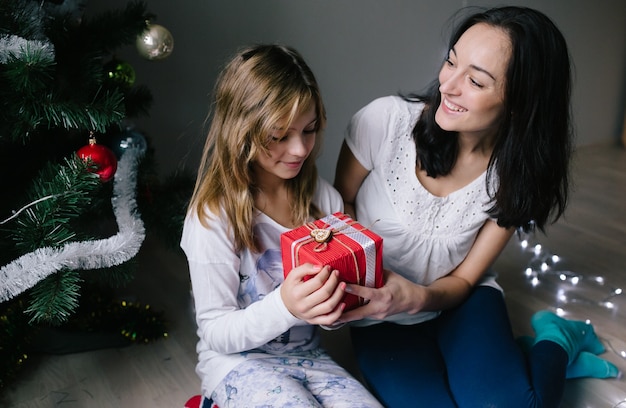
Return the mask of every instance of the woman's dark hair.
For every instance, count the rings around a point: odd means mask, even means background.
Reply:
[[[502,7],[491,9],[469,16],[457,28],[449,41],[449,50],[453,47],[465,31],[477,23],[484,23],[504,30],[510,37],[512,52],[506,74],[504,113],[496,138],[487,176],[487,187],[494,201],[488,213],[498,219],[498,224],[504,227],[529,227],[532,222],[542,231],[547,222],[557,220],[564,212],[567,202],[569,186],[569,164],[572,146],[571,108],[570,104],[571,84],[571,71],[569,53],[565,39],[553,22],[541,12],[523,7]],[[435,113],[441,100],[437,79],[423,95],[413,94],[404,97],[409,101],[421,100],[426,103],[425,111],[413,130],[417,151],[418,164],[432,177],[449,174],[455,163],[458,150],[456,132],[443,131],[435,122]],[[500,180],[494,193],[489,183],[493,172]]]

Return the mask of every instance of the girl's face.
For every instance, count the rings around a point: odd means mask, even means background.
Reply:
[[[442,129],[468,135],[473,134],[480,136],[492,135],[496,130],[503,113],[506,73],[511,53],[511,43],[507,34],[502,30],[479,22],[465,31],[451,50],[439,73],[441,102],[436,112],[435,120]]]
[[[269,144],[267,153],[261,152],[255,160],[255,167],[257,171],[257,177],[262,178],[278,178],[284,180],[291,179],[297,176],[301,169],[304,162],[309,156],[315,145],[316,136],[318,127],[316,111],[314,105],[310,109],[297,115],[287,129],[283,128],[277,126],[275,130],[270,136],[271,139]]]

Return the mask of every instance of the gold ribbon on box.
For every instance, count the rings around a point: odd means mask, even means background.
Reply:
[[[375,244],[370,237],[361,232],[367,228],[360,229],[354,228],[355,221],[349,218],[346,220],[341,219],[333,215],[330,215],[320,220],[325,224],[321,228],[312,222],[305,225],[311,232],[307,235],[295,240],[291,244],[291,259],[295,261],[293,266],[299,266],[299,250],[302,246],[316,241],[317,245],[313,249],[314,252],[322,252],[326,250],[329,242],[338,234],[350,235],[350,239],[356,242],[364,249],[366,262],[365,286],[373,287],[375,282],[375,271],[376,251]],[[340,240],[336,239],[335,242],[340,244],[346,248],[351,255],[353,259],[355,267],[357,284],[361,284],[361,277],[356,254],[353,249]]]

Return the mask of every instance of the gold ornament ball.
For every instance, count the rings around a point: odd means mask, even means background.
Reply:
[[[174,39],[170,32],[163,26],[156,24],[150,24],[146,30],[141,35],[137,37],[136,46],[140,56],[149,60],[158,60],[166,58],[172,53],[174,46]]]

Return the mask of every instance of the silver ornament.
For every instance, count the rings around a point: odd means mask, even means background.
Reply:
[[[137,37],[136,46],[140,56],[149,60],[160,60],[168,57],[172,53],[174,46],[174,40],[172,34],[163,26],[156,24],[149,24],[147,29],[142,34]]]

